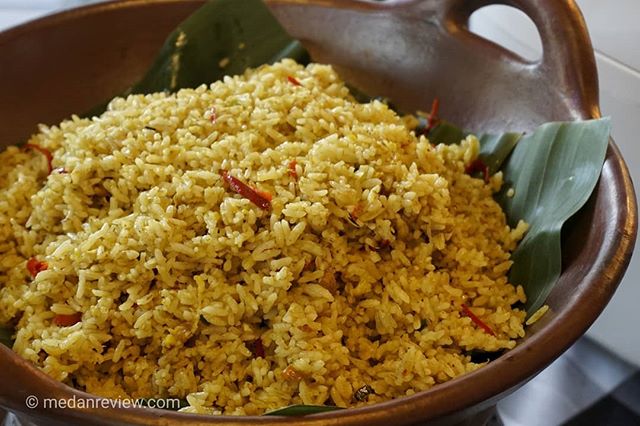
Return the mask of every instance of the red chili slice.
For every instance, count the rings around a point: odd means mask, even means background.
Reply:
[[[465,169],[465,173],[470,175],[478,172],[482,172],[484,181],[488,183],[490,179],[489,170],[488,166],[479,158],[469,164]]]
[[[82,313],[75,313],[68,315],[62,314],[58,314],[55,316],[53,321],[55,325],[66,327],[74,325],[81,321],[82,317]]]
[[[425,132],[427,134],[433,129],[438,122],[439,120],[438,116],[439,106],[439,100],[437,97],[433,99],[431,110],[428,118],[427,125]]]
[[[47,149],[39,146],[39,145],[27,143],[26,145],[25,143],[25,148],[33,149],[39,152],[45,156],[47,160],[48,167],[48,171],[49,175],[52,172],[53,168],[52,164],[53,158],[53,156],[51,152]]]
[[[209,110],[209,118],[212,123],[215,123],[217,119],[217,111],[215,107],[211,107]]]
[[[461,304],[462,309],[465,315],[471,319],[475,324],[488,334],[493,335],[491,336],[496,336],[496,335],[492,329],[472,312],[467,305],[463,303],[464,304]]]
[[[265,358],[265,351],[261,338],[258,338],[252,342],[249,346],[254,358],[259,358],[257,357]]]
[[[273,197],[269,192],[263,191],[256,189],[253,190],[261,197],[269,202],[269,203],[272,201]],[[270,203],[269,205],[270,208]]]
[[[303,375],[291,365],[288,365],[282,372],[282,374],[283,378],[287,381],[298,381],[302,379]]]
[[[296,171],[297,162],[296,160],[292,160],[289,164],[288,166],[289,170],[289,175],[296,179],[298,178],[297,169]]]
[[[350,216],[353,220],[357,220],[364,208],[362,204],[359,203],[354,206],[354,207],[350,212],[349,214]]]
[[[26,265],[29,272],[34,279],[40,271],[41,272],[48,269],[48,264],[45,262],[38,261],[35,257],[33,257],[28,260]]]
[[[288,76],[287,78],[289,82],[295,86],[302,86],[302,85],[296,78],[292,76]]]
[[[271,206],[272,195],[266,192],[260,191],[252,188],[240,180],[232,176],[225,170],[221,170],[220,173],[223,178],[228,184],[231,189],[264,210],[269,210]]]

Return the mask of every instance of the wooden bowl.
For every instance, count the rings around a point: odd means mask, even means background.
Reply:
[[[540,32],[544,53],[540,62],[529,62],[467,31],[470,14],[493,0],[397,0],[374,4],[352,0],[267,0],[278,18],[292,35],[303,41],[317,61],[333,63],[345,78],[369,93],[388,96],[400,107],[427,109],[436,95],[442,103],[441,115],[451,121],[477,131],[528,130],[545,121],[599,118],[597,76],[592,47],[581,15],[573,0],[515,0],[499,1],[517,7],[531,17]],[[566,225],[563,234],[563,273],[547,301],[552,310],[529,330],[527,337],[514,349],[479,370],[417,394],[368,407],[297,418],[263,417],[206,417],[159,410],[114,408],[57,409],[27,408],[26,398],[100,399],[54,381],[0,344],[0,405],[23,418],[50,424],[265,424],[313,424],[376,425],[480,423],[481,414],[543,369],[580,337],[599,315],[615,290],[630,259],[637,230],[636,200],[628,171],[615,144],[611,140],[600,181],[587,205]],[[170,31],[201,4],[200,0],[130,0],[89,6],[46,17],[0,34],[0,143],[4,146],[21,142],[35,130],[38,122],[54,124],[73,113],[82,112],[127,88],[142,75]]]

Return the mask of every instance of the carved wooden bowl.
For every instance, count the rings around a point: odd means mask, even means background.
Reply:
[[[369,93],[386,96],[405,110],[428,109],[434,96],[440,98],[442,117],[463,127],[480,131],[529,130],[546,121],[599,118],[597,74],[592,47],[581,14],[573,0],[504,0],[498,2],[519,8],[533,20],[540,34],[544,52],[541,61],[529,62],[469,32],[466,25],[472,12],[494,2],[490,0],[395,0],[375,3],[350,0],[267,0],[277,18],[295,38],[301,39],[316,61],[334,64],[344,78]],[[537,374],[577,340],[597,318],[614,292],[630,259],[637,230],[636,200],[628,171],[614,142],[610,141],[602,176],[588,204],[563,228],[563,272],[547,303],[552,308],[517,347],[481,369],[414,395],[367,407],[298,418],[270,417],[209,417],[146,409],[28,409],[24,403],[28,394],[43,398],[96,398],[52,380],[0,344],[0,405],[21,417],[46,424],[218,424],[379,425],[481,423],[482,415],[503,397]],[[202,3],[198,0],[129,0],[89,6],[46,17],[0,34],[0,142],[3,147],[23,141],[40,122],[55,123],[73,113],[85,111],[128,87],[144,73],[169,32]]]

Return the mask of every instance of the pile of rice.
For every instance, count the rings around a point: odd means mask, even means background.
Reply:
[[[524,222],[511,230],[492,195],[503,184],[500,172],[487,182],[465,174],[465,167],[478,156],[478,140],[470,135],[457,146],[433,145],[423,136],[417,137],[405,120],[380,101],[359,105],[330,66],[314,64],[304,67],[288,59],[213,84],[172,94],[137,95],[113,100],[104,115],[90,119],[73,118],[55,127],[43,127],[29,142],[52,151],[54,172],[48,173],[45,157],[38,150],[12,147],[0,155],[0,323],[16,327],[14,350],[52,377],[85,391],[111,398],[186,397],[189,412],[252,415],[292,404],[332,404],[349,407],[410,395],[483,366],[471,358],[472,351],[496,351],[512,348],[524,333],[524,290],[507,282],[511,253],[526,230]],[[231,189],[221,176],[221,170],[272,196],[271,209],[264,210]],[[31,257],[47,264],[33,279],[26,265]],[[492,329],[495,337],[481,328],[463,311],[463,304]],[[56,316],[82,314],[75,325],[57,325]]]

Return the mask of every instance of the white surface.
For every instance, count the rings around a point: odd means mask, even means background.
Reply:
[[[630,378],[636,371],[632,366],[620,360],[612,358],[610,354],[596,344],[586,339],[581,339],[563,355],[523,387],[498,403],[497,408],[504,426],[551,426],[563,424]]]
[[[596,0],[577,0],[585,17],[595,48],[599,51],[636,70],[640,70],[640,2],[636,0],[614,0],[610,1]],[[604,84],[608,82],[603,79]]]
[[[100,0],[0,0],[0,31],[19,24],[26,22],[30,20],[58,10],[97,1]]]
[[[13,26],[19,23],[24,22],[42,15],[48,12],[50,9],[18,9],[0,8],[0,30]],[[0,5],[2,4],[0,1]]]
[[[640,27],[637,23],[640,16],[640,2],[636,0],[615,0],[606,2],[599,0],[577,0],[585,16],[596,52],[596,57],[599,74],[601,110],[604,116],[611,116],[613,126],[612,135],[622,152],[631,172],[632,178],[637,187],[640,182],[640,87]],[[640,334],[634,328],[635,318],[640,300],[640,247],[636,247],[635,253],[625,277],[613,299],[587,334],[634,364],[640,365]],[[473,15],[470,25],[472,30],[528,58],[540,56],[541,51],[538,33],[528,25],[528,19],[519,12],[505,6],[492,6],[480,10]]]
[[[470,30],[488,39],[493,41],[518,54],[522,57],[531,61],[539,59],[542,53],[542,48],[540,38],[534,23],[522,12],[514,8],[500,5],[492,5],[480,9],[473,13],[470,19],[469,26]],[[510,28],[514,26],[518,26],[517,31],[512,31]]]

